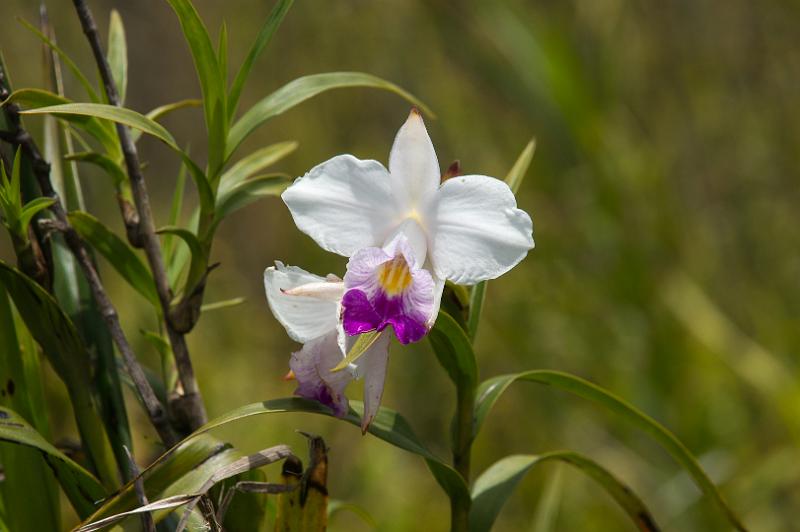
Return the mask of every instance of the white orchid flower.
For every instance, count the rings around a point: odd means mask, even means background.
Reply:
[[[442,181],[436,154],[419,111],[413,110],[399,131],[390,153],[388,170],[377,161],[358,159],[350,154],[337,156],[317,166],[295,182],[281,195],[299,229],[309,235],[324,249],[350,258],[344,280],[346,292],[343,296],[343,328],[349,336],[392,326],[400,343],[416,342],[432,327],[438,312],[445,280],[468,285],[500,276],[521,261],[534,246],[531,217],[517,207],[514,194],[502,180],[482,175],[462,175]]]
[[[332,372],[332,368],[340,363],[354,340],[344,334],[341,321],[341,301],[345,291],[344,282],[336,276],[321,277],[296,267],[286,266],[276,261],[276,266],[265,269],[264,278],[267,300],[274,316],[285,328],[290,338],[304,345],[301,350],[292,354],[290,360],[291,374],[297,381],[296,395],[315,400],[331,408],[337,416],[342,417],[348,413],[348,401],[344,393],[346,386],[355,378],[364,377],[364,415],[362,419],[362,432],[366,430],[376,413],[380,404],[388,359],[389,337],[379,338],[356,363],[342,371]]]

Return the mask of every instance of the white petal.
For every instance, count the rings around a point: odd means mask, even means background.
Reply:
[[[284,292],[307,284],[326,282],[324,278],[312,274],[297,267],[287,267],[276,261],[276,266],[268,268],[264,271],[264,280],[267,298],[271,310],[276,319],[283,325],[291,338],[296,341],[304,343],[336,330],[338,319],[338,302],[327,299],[322,299],[300,295],[290,295]]]
[[[405,220],[390,233],[383,247],[389,253],[393,255],[393,247],[399,236],[404,235],[411,249],[414,260],[413,265],[420,268],[425,262],[427,255],[428,243],[427,236],[417,219],[409,218]]]
[[[424,209],[427,201],[433,197],[440,183],[441,175],[436,153],[421,116],[415,108],[398,132],[390,153],[389,165],[394,193],[406,210]]]
[[[388,172],[379,162],[369,160],[363,161],[349,155],[342,155],[333,158],[315,167],[304,176],[299,178],[282,194],[282,198],[288,207],[298,228],[310,236],[324,249],[348,257],[361,248],[381,245],[397,220],[397,212],[391,190],[391,185]]]
[[[445,280],[437,277],[433,275],[434,286],[433,293],[434,297],[433,304],[433,309],[427,324],[429,329],[433,327],[434,325],[440,309],[444,286],[445,286]]]
[[[361,424],[362,432],[366,432],[367,428],[374,418],[380,406],[388,362],[388,347],[391,334],[382,334],[357,362],[359,373],[364,375],[364,411]]]
[[[534,245],[531,219],[527,213],[517,208],[515,198],[509,187],[502,181],[486,176],[471,175],[450,178],[440,188],[436,202],[431,208],[430,236],[432,241],[431,260],[437,277],[447,279],[459,284],[474,284],[481,281],[498,277],[520,262]]]

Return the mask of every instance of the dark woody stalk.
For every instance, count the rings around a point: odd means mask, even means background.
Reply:
[[[170,410],[178,429],[182,432],[187,433],[202,426],[207,420],[205,409],[200,391],[196,381],[183,330],[177,328],[170,317],[172,295],[150,206],[149,196],[144,179],[135,145],[126,126],[116,123],[116,127],[127,168],[134,200],[139,218],[138,234],[154,278],[169,339],[174,355],[182,393],[170,401]],[[101,75],[108,100],[112,105],[120,106],[118,92],[109,65],[102,48],[91,11],[84,0],[73,0],[84,33],[90,45]]]

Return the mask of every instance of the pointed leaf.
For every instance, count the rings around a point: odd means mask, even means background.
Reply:
[[[215,222],[219,223],[226,217],[236,211],[266,196],[278,196],[292,183],[292,178],[284,174],[269,174],[252,178],[242,182],[231,189],[219,194],[215,211]]]
[[[464,331],[452,316],[441,310],[434,325],[428,335],[429,340],[439,361],[457,387],[473,387],[477,385],[478,373],[475,355],[470,342]]]
[[[67,103],[23,111],[20,114],[51,114],[64,117],[76,115],[100,118],[123,124],[133,128],[138,129],[159,139],[177,151],[180,151],[170,133],[162,126],[156,122],[130,109],[105,104],[89,103]]]
[[[188,246],[191,255],[190,270],[190,274],[186,284],[186,292],[190,292],[202,278],[205,273],[208,262],[208,257],[204,247],[195,234],[187,229],[177,227],[167,226],[158,230],[157,233],[162,234],[171,234],[177,236]]]
[[[45,459],[52,470],[77,513],[81,516],[85,516],[93,511],[95,502],[100,500],[106,496],[106,491],[94,476],[69,458],[48,442],[20,416],[12,410],[4,407],[0,407],[0,440],[18,444],[37,449],[42,452]]]
[[[340,363],[331,369],[332,372],[342,371],[361,357],[378,339],[385,331],[371,331],[359,335],[350,349]]]
[[[70,396],[78,428],[87,456],[104,485],[110,488],[117,484],[117,469],[112,451],[93,391],[91,376],[91,362],[87,351],[74,325],[53,297],[34,281],[17,270],[0,261],[0,283],[4,284],[28,329],[39,344],[53,367],[66,386]]]
[[[619,415],[648,434],[684,468],[700,489],[724,514],[732,526],[738,530],[745,530],[738,517],[728,505],[721,494],[691,453],[669,430],[625,401],[598,386],[578,377],[562,372],[547,370],[533,370],[525,372],[498,376],[484,381],[477,390],[476,405],[475,435],[479,431],[490,410],[505,390],[515,382],[529,382],[548,385],[592,401]]]
[[[89,99],[95,102],[99,102],[100,100],[92,85],[70,57],[49,38],[42,33],[38,28],[21,18],[16,18],[20,23],[35,35],[47,46],[60,57],[85,90]]]
[[[228,110],[228,121],[231,123],[235,115],[242,89],[257,59],[269,43],[272,37],[282,21],[292,4],[294,0],[278,0],[275,4],[267,19],[262,27],[247,56],[237,73],[229,93]]]
[[[110,69],[116,86],[119,99],[119,105],[123,107],[125,100],[127,87],[128,73],[127,46],[125,32],[121,17],[116,9],[112,9],[111,12],[109,25],[108,48],[107,57]]]
[[[526,146],[521,153],[511,169],[505,178],[505,182],[511,188],[512,192],[516,195],[529,168],[536,148],[536,140],[534,137]]]
[[[108,156],[95,152],[79,152],[65,155],[64,159],[70,161],[78,161],[93,164],[103,169],[108,176],[112,178],[115,188],[119,189],[127,179],[125,171],[113,160]]]
[[[398,86],[373,75],[356,72],[334,72],[306,76],[293,80],[257,103],[244,114],[231,128],[228,136],[226,156],[226,160],[246,137],[262,124],[271,118],[277,116],[310,98],[326,91],[339,88],[364,87],[387,90],[395,93],[424,110],[427,114],[432,115],[429,109],[412,95]]]
[[[186,99],[160,106],[152,110],[145,115],[149,120],[157,121],[161,118],[174,111],[190,107],[197,107],[201,105],[202,101],[198,99]],[[131,137],[134,142],[138,141],[142,134],[142,131],[135,129],[131,131]]]
[[[219,183],[218,194],[222,195],[249,177],[259,172],[290,154],[298,147],[298,143],[294,141],[288,141],[270,145],[257,150],[236,163],[220,177]]]
[[[68,214],[70,222],[78,233],[97,251],[101,254],[128,283],[133,288],[154,305],[159,308],[160,304],[153,278],[149,270],[140,258],[129,245],[88,212],[74,211]]]
[[[659,529],[649,511],[639,497],[634,494],[632,490],[604,468],[592,460],[578,453],[567,451],[556,451],[540,455],[514,455],[508,456],[494,463],[476,479],[472,491],[472,505],[470,511],[470,532],[487,532],[491,530],[495,520],[503,506],[523,477],[535,466],[545,462],[558,461],[570,464],[593,479],[607,491],[628,515],[640,531],[655,531]]]
[[[48,107],[71,104],[70,100],[48,91],[37,89],[22,89],[13,92],[3,103],[10,102],[17,103],[29,108],[26,112]],[[96,118],[82,114],[65,114],[56,116],[72,123],[87,132],[100,142],[107,149],[117,144],[116,134],[111,127]]]
[[[19,222],[20,228],[23,232],[27,232],[28,226],[33,217],[40,212],[53,204],[55,200],[49,198],[39,197],[26,204],[21,212]]]
[[[451,498],[468,501],[470,496],[468,489],[461,476],[451,467],[436,457],[420,442],[406,420],[399,413],[381,407],[367,431],[373,435],[395,446],[423,457],[437,481]],[[254,403],[237,408],[209,422],[184,440],[179,446],[184,445],[205,432],[240,420],[259,415],[291,412],[319,414],[334,417],[333,411],[319,403],[300,398],[294,397]],[[363,411],[363,403],[350,400],[351,410],[344,418],[338,418],[360,428]],[[144,473],[157,466],[172,455],[173,451],[168,451],[154,462]]]
[[[227,133],[227,113],[225,109],[226,91],[226,84],[213,46],[206,28],[195,8],[189,0],[167,0],[177,15],[185,38],[189,46],[200,84],[203,97],[204,112],[209,139],[209,168],[212,174],[222,162],[222,156],[225,150],[224,143]]]
[[[57,483],[50,468],[38,450],[0,441],[0,461],[3,465],[5,478],[0,484],[0,498],[6,507],[15,509],[7,514],[8,524],[15,530],[56,530],[60,528],[60,516]],[[38,423],[43,430],[48,431],[47,414],[44,402],[41,368],[38,354],[27,330],[20,320],[15,320],[5,289],[0,284],[0,376],[0,385],[2,389],[0,396],[0,406],[8,407],[32,423]]]

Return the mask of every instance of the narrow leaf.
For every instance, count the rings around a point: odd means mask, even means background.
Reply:
[[[88,212],[74,211],[68,214],[70,222],[79,234],[97,251],[101,254],[128,283],[132,287],[155,306],[159,308],[160,304],[153,279],[148,269],[140,258],[129,245]]]
[[[528,170],[534,154],[536,145],[536,141],[534,137],[526,146],[521,153],[511,169],[505,178],[505,182],[516,195]]]
[[[228,121],[232,122],[235,115],[241,93],[249,75],[257,59],[269,43],[272,37],[279,26],[292,4],[294,0],[278,0],[275,4],[267,19],[262,27],[247,56],[236,75],[228,97]]]
[[[68,103],[23,111],[21,114],[52,114],[58,116],[69,116],[74,115],[100,118],[123,124],[130,127],[140,130],[161,140],[176,151],[180,151],[170,133],[162,126],[156,122],[130,109],[105,104],[89,103]]]
[[[367,431],[373,435],[395,446],[422,457],[438,482],[451,498],[469,501],[470,496],[467,486],[460,475],[451,467],[432,454],[418,439],[406,420],[399,413],[381,407]],[[211,421],[196,431],[176,447],[187,444],[207,431],[241,420],[260,415],[292,412],[317,414],[334,417],[332,410],[314,401],[293,397],[254,403],[237,408]],[[350,400],[351,410],[344,418],[338,418],[360,428],[363,411],[363,403]],[[169,458],[177,448],[173,448],[155,461],[143,474],[154,468]]]
[[[61,486],[79,516],[84,516],[92,512],[95,502],[100,500],[106,496],[106,491],[95,477],[48,442],[20,416],[12,410],[4,407],[0,407],[0,440],[22,445],[39,450],[52,469]]]
[[[580,454],[569,451],[556,451],[540,455],[510,455],[496,462],[480,475],[475,482],[472,491],[472,505],[470,511],[470,532],[488,532],[506,501],[524,476],[535,466],[545,462],[556,461],[568,463],[593,479],[607,491],[628,515],[640,531],[655,531],[659,529],[648,509],[641,500],[632,490],[604,468],[592,460]]]
[[[16,18],[20,23],[35,35],[47,46],[57,54],[66,65],[86,91],[87,95],[92,102],[99,102],[100,100],[92,85],[70,57],[49,38],[33,25],[21,18]]]
[[[444,311],[440,311],[435,324],[428,336],[437,358],[457,387],[476,386],[478,378],[478,373],[475,355],[470,342],[464,331],[452,317]]]
[[[1,105],[11,101],[32,109],[36,109],[71,103],[70,100],[49,91],[38,89],[20,89],[12,93]],[[69,121],[94,137],[107,149],[113,145],[116,146],[117,141],[115,133],[108,122],[104,123],[96,118],[83,115],[59,115],[59,118]]]
[[[109,25],[108,48],[107,57],[109,65],[117,90],[119,98],[119,105],[124,105],[126,95],[128,75],[127,45],[125,32],[121,17],[116,9],[112,9],[110,17]]]
[[[168,114],[172,113],[174,111],[190,107],[197,107],[201,105],[202,101],[198,99],[186,99],[163,105],[153,109],[145,115],[149,120],[157,121]],[[135,129],[131,131],[131,137],[134,142],[138,141],[142,134],[142,131]]]
[[[284,174],[269,174],[249,179],[218,195],[217,204],[215,211],[215,223],[219,223],[226,217],[236,211],[264,197],[271,196],[278,196],[292,183],[292,178]]]
[[[158,229],[157,233],[162,234],[170,234],[178,237],[188,246],[191,255],[190,270],[190,275],[187,281],[186,286],[187,292],[192,290],[201,279],[205,272],[206,266],[208,262],[208,257],[205,249],[195,234],[187,229],[176,227],[169,226]]]
[[[378,339],[385,331],[371,331],[360,335],[358,337],[348,352],[341,362],[331,369],[331,372],[335,372],[343,370],[353,363],[365,353]]]
[[[3,465],[5,479],[0,484],[0,498],[6,507],[14,509],[7,516],[9,526],[16,530],[56,530],[60,528],[60,516],[57,484],[52,472],[41,453],[36,449],[10,443],[0,442],[0,461]],[[41,368],[38,354],[31,342],[24,339],[30,335],[20,321],[15,319],[5,289],[0,284],[0,376],[0,405],[12,409],[31,423],[39,422],[44,430],[48,430],[42,383]]]
[[[670,431],[653,419],[618,397],[598,386],[578,377],[562,372],[547,370],[533,370],[525,372],[498,376],[485,381],[480,385],[476,398],[476,407],[475,434],[477,434],[492,407],[507,388],[515,382],[529,382],[548,385],[587,399],[596,403],[619,415],[648,434],[684,468],[700,489],[723,513],[734,528],[741,531],[746,530],[737,516],[725,501],[721,494],[691,453]]]
[[[70,161],[76,161],[89,163],[97,166],[104,170],[107,175],[112,178],[116,189],[120,189],[123,183],[127,180],[127,176],[123,169],[113,160],[108,156],[95,152],[81,152],[64,155],[64,159]]]
[[[118,481],[116,464],[93,391],[91,380],[91,362],[87,351],[74,325],[53,297],[34,281],[15,269],[0,261],[0,283],[5,285],[27,327],[41,347],[53,367],[68,389],[80,435],[88,457],[105,487],[115,487]]]
[[[432,115],[429,109],[420,101],[399,86],[372,75],[358,72],[336,72],[311,75],[293,80],[257,103],[244,114],[231,128],[228,136],[225,160],[229,158],[243,140],[258,127],[271,118],[277,116],[310,98],[328,90],[353,87],[366,87],[387,90],[395,93],[424,110],[427,114]]]
[[[219,183],[218,194],[222,195],[249,177],[259,172],[290,154],[298,147],[298,143],[294,141],[288,141],[270,145],[257,150],[236,163],[220,177]]]

